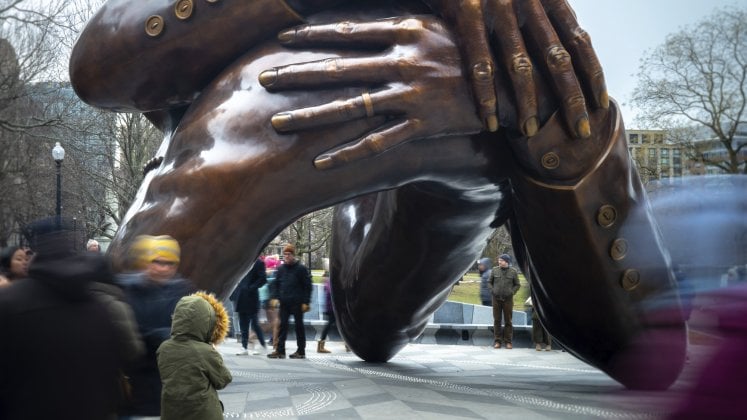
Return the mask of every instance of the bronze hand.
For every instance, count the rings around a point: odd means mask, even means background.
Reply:
[[[362,86],[360,95],[307,108],[292,110],[276,114],[272,117],[272,126],[282,133],[341,123],[363,118],[381,117],[380,125],[355,142],[323,153],[315,159],[315,166],[320,169],[327,169],[379,154],[410,140],[450,134],[470,134],[479,132],[481,126],[470,103],[467,84],[458,64],[458,53],[447,31],[434,17],[422,16],[417,18],[395,18],[366,22],[345,22],[330,24],[301,26],[281,33],[279,38],[287,45],[299,48],[314,45],[332,45],[336,47],[377,48],[363,56],[346,58],[340,57],[273,68],[263,72],[258,80],[271,91],[312,89],[319,86]]]

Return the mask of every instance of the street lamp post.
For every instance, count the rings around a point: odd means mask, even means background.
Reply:
[[[52,155],[56,165],[57,186],[56,193],[56,217],[58,225],[59,225],[61,218],[61,166],[65,155],[65,151],[59,142],[57,142],[52,150]]]

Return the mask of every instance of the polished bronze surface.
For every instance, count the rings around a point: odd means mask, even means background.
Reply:
[[[571,352],[631,388],[667,388],[676,378],[684,362],[685,332],[673,277],[638,177],[628,155],[621,116],[607,98],[599,62],[563,0],[487,1],[487,15],[481,2],[429,1],[447,22],[424,14],[421,2],[356,2],[306,17],[307,24],[290,29],[302,19],[280,1],[222,2],[191,15],[189,25],[171,24],[164,3],[131,4],[123,0],[110,0],[85,28],[71,57],[71,77],[77,93],[87,102],[107,109],[144,111],[165,132],[161,163],[150,171],[108,251],[120,270],[131,242],[140,234],[170,234],[182,243],[182,272],[200,286],[225,297],[271,239],[293,220],[315,209],[337,204],[331,266],[334,308],[343,336],[353,351],[367,361],[386,361],[422,331],[430,315],[444,302],[453,282],[474,263],[494,227],[508,222],[519,266],[533,279],[533,300],[545,328]],[[140,21],[153,14],[166,15],[168,30],[155,39],[142,36]],[[610,258],[610,244],[624,237],[628,245],[623,259]],[[484,16],[495,18],[496,39],[486,37]],[[491,133],[497,115],[505,128]],[[547,68],[549,80],[543,80],[536,68]],[[117,20],[120,31],[108,31],[111,20]],[[520,27],[513,7],[524,12]],[[592,94],[587,103],[579,84]]]

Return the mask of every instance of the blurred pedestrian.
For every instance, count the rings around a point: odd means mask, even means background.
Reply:
[[[336,319],[333,310],[333,305],[331,295],[331,285],[329,272],[325,271],[323,275],[324,279],[324,292],[325,296],[324,303],[325,301],[324,313],[327,318],[327,322],[321,334],[320,339],[318,342],[317,351],[319,353],[331,353],[331,351],[325,348],[326,339],[331,328],[336,326]]]
[[[31,251],[25,248],[17,246],[9,246],[0,251],[0,276],[4,277],[9,283],[27,277]]]
[[[260,306],[259,295],[259,288],[263,286],[267,283],[265,264],[260,257],[255,262],[251,269],[242,279],[232,294],[235,302],[234,309],[239,314],[239,326],[241,334],[241,340],[242,350],[237,353],[237,355],[245,355],[249,354],[249,330],[250,326],[255,333],[263,351],[266,353],[267,349],[262,330],[259,325],[258,314]],[[252,353],[256,355],[261,353],[255,349],[252,342]]]
[[[161,397],[161,420],[223,420],[223,406],[216,391],[226,387],[232,380],[232,375],[225,366],[221,355],[214,347],[225,339],[229,326],[229,317],[223,305],[211,294],[199,292],[179,299],[174,311],[170,338],[160,345],[157,351],[157,360],[163,386]]]
[[[517,270],[510,266],[511,262],[511,257],[507,254],[501,254],[498,259],[498,266],[492,268],[490,280],[492,295],[492,300],[494,323],[494,348],[499,349],[503,343],[507,349],[512,349],[512,341],[513,331],[512,324],[513,298],[520,287]],[[501,320],[503,320],[504,327],[501,331]]]
[[[101,252],[100,245],[98,241],[94,239],[89,239],[87,242],[86,247],[87,251],[92,252]]]
[[[177,274],[180,261],[180,247],[177,241],[169,236],[151,236],[143,235],[133,243],[134,258],[137,267],[143,267],[143,272],[122,275],[117,279],[123,288],[128,302],[132,306],[137,322],[139,331],[144,341],[146,349],[145,354],[134,367],[127,372],[132,386],[132,397],[125,414],[141,416],[160,416],[161,383],[156,358],[156,351],[163,341],[170,337],[172,315],[179,299],[192,293],[194,289],[192,283]]]
[[[547,331],[542,325],[537,311],[533,306],[533,302],[531,296],[526,299],[525,305],[531,307],[532,313],[531,317],[532,321],[532,340],[535,345],[535,351],[541,351],[544,349],[546,351],[552,351],[552,341],[551,337]]]
[[[275,277],[276,269],[280,264],[279,257],[271,255],[265,258],[264,263],[265,261],[267,276],[267,284],[259,290],[261,304],[265,311],[269,332],[271,335],[270,343],[273,347],[273,350],[276,350],[279,333],[279,307],[271,305],[270,293]]]
[[[276,350],[267,357],[272,358],[285,358],[285,343],[287,336],[290,315],[294,317],[297,346],[297,351],[290,355],[289,358],[300,359],[305,358],[305,349],[306,341],[303,314],[310,309],[309,303],[311,296],[311,277],[309,271],[295,256],[295,247],[289,243],[283,250],[283,256],[284,264],[277,269],[276,276],[271,293],[272,299],[280,302],[280,324],[278,341]]]
[[[480,294],[481,304],[485,306],[492,306],[492,295],[491,291],[490,278],[492,271],[490,268],[492,266],[490,258],[483,258],[478,261],[478,271],[480,275]]]
[[[86,419],[95,420],[116,418],[117,407],[121,399],[120,373],[125,365],[125,356],[120,334],[106,304],[91,294],[92,282],[111,283],[113,274],[103,256],[81,252],[76,243],[73,221],[56,217],[32,223],[25,231],[36,254],[29,268],[28,278],[15,281],[0,292],[0,418],[6,420]]]

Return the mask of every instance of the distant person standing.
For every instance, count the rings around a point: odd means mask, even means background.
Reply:
[[[501,254],[498,259],[498,266],[492,268],[490,279],[490,283],[492,290],[492,300],[494,323],[494,348],[499,349],[503,343],[507,349],[512,349],[512,339],[513,331],[512,322],[513,300],[514,295],[520,289],[520,284],[517,270],[510,266],[511,262],[511,257],[507,254]],[[503,330],[501,330],[501,319],[504,325]]]
[[[491,291],[490,278],[492,271],[490,268],[492,264],[490,258],[483,258],[479,260],[477,268],[480,275],[480,294],[481,304],[485,306],[492,306],[492,295]]]
[[[87,242],[86,247],[87,251],[92,252],[101,252],[101,250],[100,245],[98,241],[94,239],[89,239]]]
[[[267,283],[265,263],[259,257],[251,269],[244,277],[234,291],[232,295],[234,302],[234,310],[239,314],[239,326],[241,334],[241,342],[243,349],[236,354],[239,355],[247,355],[249,352],[248,348],[249,338],[249,330],[250,324],[252,329],[255,333],[263,351],[267,350],[262,330],[259,325],[258,314],[260,308],[259,293],[259,289]],[[260,352],[253,349],[253,354],[260,354]]]
[[[140,416],[160,416],[161,384],[156,358],[156,351],[161,344],[170,337],[172,316],[177,303],[182,297],[188,295],[194,291],[192,283],[177,274],[180,261],[180,247],[178,242],[170,236],[152,236],[142,235],[133,245],[139,266],[145,267],[142,272],[120,276],[119,281],[124,290],[127,300],[134,312],[140,333],[145,343],[146,353],[137,366],[128,371],[132,388],[132,398],[125,414]]]
[[[106,303],[91,293],[92,282],[111,283],[113,275],[104,256],[84,252],[75,245],[75,232],[72,220],[55,217],[32,223],[27,229],[27,235],[36,254],[29,267],[28,277],[14,282],[0,291],[0,406],[0,420],[65,419],[97,420],[116,418],[117,408],[121,400],[120,373],[125,366],[127,355],[123,338]]]
[[[271,295],[272,300],[279,300],[280,306],[280,324],[278,341],[276,350],[267,357],[272,358],[285,358],[285,342],[287,337],[290,315],[294,317],[297,344],[298,350],[288,357],[298,359],[305,359],[305,348],[306,344],[305,331],[302,315],[310,309],[309,303],[311,296],[311,277],[309,271],[295,256],[295,249],[293,245],[287,244],[283,251],[284,264],[277,269],[275,280],[272,284]]]

